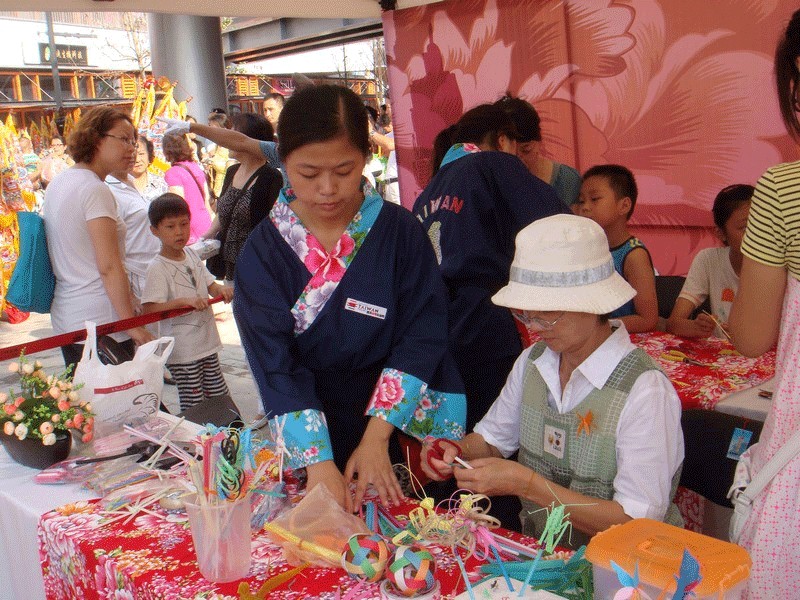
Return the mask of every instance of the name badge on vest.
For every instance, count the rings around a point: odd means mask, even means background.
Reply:
[[[347,298],[345,304],[345,309],[351,311],[381,320],[385,320],[387,312],[386,308],[371,304],[351,298]]]
[[[566,448],[566,430],[554,426],[549,424],[545,424],[543,435],[543,449],[544,453],[549,454],[560,461],[565,458]]]

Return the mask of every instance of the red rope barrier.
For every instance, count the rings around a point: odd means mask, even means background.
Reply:
[[[84,329],[74,331],[38,340],[28,342],[0,349],[0,361],[18,358],[23,351],[27,355],[83,341],[87,336],[87,331]],[[192,312],[196,309],[188,306],[183,308],[172,309],[138,316],[97,326],[96,331],[98,337],[145,325]],[[221,295],[209,300],[209,304],[213,304],[223,300]]]

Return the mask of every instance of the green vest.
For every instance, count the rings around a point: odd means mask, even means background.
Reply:
[[[550,407],[547,400],[547,386],[533,362],[542,355],[546,346],[541,341],[531,350],[524,377],[521,413],[519,462],[528,467],[552,482],[582,494],[607,500],[613,499],[613,482],[617,472],[616,457],[616,434],[617,424],[632,387],[638,377],[647,371],[660,369],[643,350],[637,348],[622,359],[610,376],[602,389],[595,389],[574,409],[562,415]],[[524,533],[538,538],[547,518],[547,511],[529,500],[521,499],[523,507],[521,518]],[[666,513],[665,522],[682,527],[683,522],[677,507],[673,502]],[[588,536],[573,529],[571,545],[576,548],[588,542]],[[671,495],[673,499],[680,476],[680,468],[673,477]],[[567,545],[566,534],[560,544]],[[591,414],[591,425],[587,424]]]

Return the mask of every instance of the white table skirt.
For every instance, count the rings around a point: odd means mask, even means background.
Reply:
[[[45,486],[34,483],[33,477],[40,471],[20,465],[12,460],[4,448],[0,446],[0,478],[2,485],[0,492],[0,579],[0,600],[20,600],[44,598],[44,587],[39,558],[39,548],[37,536],[37,525],[41,515],[63,504],[97,497],[94,493],[85,490],[78,484]]]
[[[96,494],[82,488],[81,484],[47,485],[36,484],[32,479],[40,471],[15,463],[0,444],[0,600],[36,600],[45,598],[44,586],[39,557],[39,547],[37,535],[38,522],[41,515],[67,503],[96,498]],[[190,437],[197,432],[198,425],[187,423],[183,426]],[[171,415],[160,413],[165,420],[177,420]]]

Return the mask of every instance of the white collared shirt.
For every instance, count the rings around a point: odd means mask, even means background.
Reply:
[[[149,204],[138,191],[135,186],[133,178],[129,175],[127,179],[122,181],[109,174],[105,181],[113,193],[117,206],[119,216],[123,219],[126,225],[125,250],[124,261],[126,269],[133,277],[131,281],[133,292],[139,299],[143,291],[144,280],[149,264],[160,251],[161,247],[160,242],[151,231],[148,215]]]
[[[616,431],[617,473],[614,482],[614,499],[629,517],[663,520],[672,499],[670,495],[673,476],[684,459],[684,447],[681,426],[681,404],[672,384],[662,372],[653,370],[640,375],[633,385],[626,404],[621,412]],[[617,328],[606,341],[576,368],[562,392],[559,375],[560,355],[548,348],[534,362],[547,386],[549,405],[561,414],[571,411],[582,402],[592,390],[602,388],[620,361],[635,348],[622,322],[612,321]],[[520,448],[520,419],[524,374],[531,348],[523,351],[515,363],[499,396],[485,416],[475,427],[475,431],[507,457]]]

